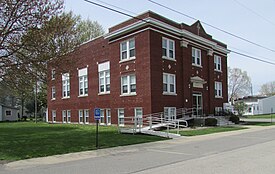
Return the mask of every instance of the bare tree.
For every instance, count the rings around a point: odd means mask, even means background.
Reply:
[[[242,71],[241,69],[237,68],[233,68],[228,67],[228,87],[229,99],[232,103],[233,100],[243,96],[248,95],[251,93],[251,80],[246,71]]]
[[[0,65],[0,79],[5,75],[7,70],[14,66],[16,66],[23,63],[16,54],[21,51],[25,44],[21,39],[26,33],[29,29],[34,28],[40,27],[44,22],[49,20],[50,17],[58,14],[61,10],[63,6],[63,0],[5,0],[1,0],[0,3]]]
[[[275,81],[271,82],[269,82],[262,85],[260,90],[260,94],[262,95],[271,96],[275,95]]]

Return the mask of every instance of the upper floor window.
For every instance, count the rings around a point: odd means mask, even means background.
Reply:
[[[135,58],[135,40],[133,39],[131,39],[120,43],[120,59],[121,61],[129,59],[131,59]]]
[[[168,93],[175,94],[176,92],[176,78],[174,74],[163,73],[163,93],[166,94],[170,94]]]
[[[201,61],[201,50],[196,48],[192,47],[192,63],[193,65],[202,66]]]
[[[214,69],[218,71],[221,71],[221,57],[216,55],[214,55]]]
[[[54,69],[52,69],[51,74],[51,79],[54,80],[56,75],[56,70]]]
[[[52,99],[54,100],[56,97],[56,91],[55,86],[52,86]]]
[[[66,73],[62,74],[62,97],[65,98],[69,98],[70,96],[70,80],[69,73]]]
[[[175,42],[172,40],[166,38],[162,38],[162,57],[164,58],[175,59]]]
[[[215,82],[215,97],[217,98],[222,97],[222,82]]]
[[[87,96],[88,94],[88,81],[87,72],[87,68],[82,68],[84,69],[80,69],[78,70],[79,84],[79,96]]]
[[[136,76],[134,75],[130,75],[126,76],[122,76],[121,79],[121,93],[124,94],[136,94]]]
[[[108,61],[109,62],[105,62],[98,65],[99,79],[99,93],[110,93],[110,62]]]

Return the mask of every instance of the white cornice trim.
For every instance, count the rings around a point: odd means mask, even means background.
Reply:
[[[144,19],[142,20],[144,21],[138,21],[134,23],[121,28],[105,35],[104,38],[107,39],[111,39],[118,36],[125,34],[129,32],[145,26],[150,26],[150,25],[158,28],[171,33],[180,37],[185,37],[185,38],[193,40],[197,42],[208,46],[212,48],[225,54],[227,54],[231,52],[227,49],[218,45],[217,43],[206,39],[200,36],[194,34],[186,30],[177,28],[173,26],[153,18],[149,17]],[[156,30],[149,27],[149,29],[154,30],[156,31]],[[163,32],[161,33],[166,33],[164,34],[168,35],[167,33]],[[145,29],[141,30],[144,31],[145,31]],[[138,31],[134,33],[138,33]],[[159,32],[161,32],[162,31],[157,31]]]

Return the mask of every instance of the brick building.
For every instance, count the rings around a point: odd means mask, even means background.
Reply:
[[[121,23],[109,29],[109,33],[84,44],[74,51],[65,56],[63,65],[57,67],[49,65],[48,92],[48,122],[81,123],[93,123],[94,108],[101,108],[101,118],[100,123],[105,125],[118,124],[123,125],[123,118],[127,116],[139,116],[151,113],[164,112],[166,117],[174,119],[176,108],[195,108],[197,115],[209,115],[222,108],[223,104],[227,102],[227,56],[229,52],[226,45],[212,38],[212,36],[206,33],[199,21],[190,26],[172,21],[153,12],[149,11],[138,16],[139,19],[131,19]]]

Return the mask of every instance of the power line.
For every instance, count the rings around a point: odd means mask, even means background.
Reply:
[[[237,54],[248,58],[251,59],[266,63],[271,65],[275,65],[275,63],[270,61],[264,60],[263,59],[252,56],[247,55],[233,50],[230,50],[231,52]]]
[[[217,30],[227,34],[244,41],[254,45],[270,51],[273,52],[275,52],[275,50],[259,44],[249,40],[237,35],[220,28],[217,27],[208,23],[201,21],[199,22],[204,23],[202,24],[206,25]],[[148,0],[148,1],[164,8],[174,12],[182,15],[189,18],[195,20],[199,20],[193,17],[176,10],[173,9],[164,5],[159,3],[152,0]]]
[[[109,10],[129,17],[139,20],[140,20],[147,23],[147,21],[141,18],[136,17],[132,15],[128,14],[124,12],[122,12],[118,10],[116,10],[112,8],[99,4],[92,1],[87,0],[83,0],[87,2],[95,5]]]
[[[108,10],[124,15],[138,20],[143,21],[147,23],[148,23],[147,21],[141,18],[133,16],[129,14],[122,12],[118,10],[113,9],[109,7],[96,3],[89,0],[83,0],[85,1],[92,4]],[[270,61],[265,60],[257,57],[255,57],[241,53],[233,50],[228,50],[231,51],[233,53],[237,54],[241,56],[246,57],[250,59],[256,60],[258,61],[272,65],[275,65],[275,63]],[[122,10],[124,10],[123,8]]]
[[[248,7],[244,4],[236,0],[232,0],[234,1],[239,5],[246,9],[257,16],[269,23],[273,25],[274,27],[275,25],[275,23],[274,23],[268,19],[263,16],[252,9]]]

